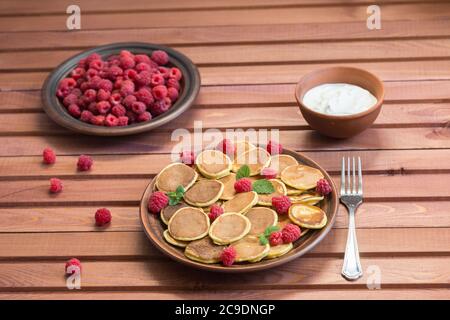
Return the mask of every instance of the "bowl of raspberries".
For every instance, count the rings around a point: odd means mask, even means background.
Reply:
[[[42,89],[42,98],[45,112],[56,122],[62,126],[79,133],[103,136],[114,136],[134,134],[154,129],[172,120],[188,109],[193,103],[200,89],[200,76],[197,68],[189,58],[177,51],[160,45],[144,43],[118,43],[98,47],[85,51],[70,58],[57,67],[47,78]]]

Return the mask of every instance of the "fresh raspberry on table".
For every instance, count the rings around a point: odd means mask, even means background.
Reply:
[[[262,169],[261,174],[265,179],[275,179],[277,177],[278,173],[278,171],[273,168],[267,167]]]
[[[113,86],[114,89],[120,89],[122,85],[122,83],[125,79],[126,80],[123,76],[118,76],[115,80]]]
[[[180,154],[180,161],[185,164],[191,166],[189,165],[193,165],[195,161],[195,157],[194,152],[190,151],[182,151]]]
[[[167,53],[161,50],[154,50],[151,55],[151,59],[159,65],[164,65],[168,63],[169,61],[169,57]]]
[[[150,71],[144,71],[146,70],[142,71],[136,76],[136,83],[141,86],[146,86],[150,85],[152,76]]]
[[[216,204],[215,204],[210,207],[210,211],[208,215],[210,219],[211,223],[212,222],[219,216],[224,213],[224,210],[220,205]]]
[[[283,196],[285,195],[281,196],[272,197],[272,205],[278,214],[287,214],[289,209],[291,205],[291,202],[288,196]]]
[[[128,123],[130,124],[135,123],[137,119],[137,115],[132,111],[131,110],[126,112],[126,116],[128,119]]]
[[[107,71],[108,78],[112,80],[116,80],[117,77],[122,75],[123,73],[123,69],[118,66],[114,65],[110,67],[109,68]]]
[[[103,89],[99,89],[97,93],[97,101],[108,101],[111,95],[111,92]]]
[[[170,74],[170,69],[165,67],[160,66],[160,67],[157,68],[157,69],[164,79],[169,78]]]
[[[270,140],[267,145],[267,150],[271,155],[280,154],[281,154],[283,150],[282,145],[275,141],[271,140]]]
[[[167,87],[163,85],[157,85],[159,86],[155,86],[152,90],[152,93],[155,99],[159,100],[163,99],[168,96],[167,95],[168,91],[167,92]]]
[[[167,95],[172,102],[174,102],[178,99],[179,93],[179,92],[176,88],[172,87],[168,87],[167,90]]]
[[[88,102],[94,102],[96,100],[97,94],[96,90],[92,89],[89,89],[85,91],[83,95],[85,100]]]
[[[152,119],[152,116],[150,112],[149,112],[146,111],[142,113],[138,115],[137,120],[139,122],[144,122],[148,121]]]
[[[88,110],[84,110],[82,112],[81,111],[80,120],[84,122],[89,123],[91,119],[93,116],[92,112]]]
[[[333,190],[327,180],[322,178],[317,181],[316,190],[319,194],[324,196],[328,194]]]
[[[228,155],[234,155],[235,151],[235,146],[233,142],[229,139],[223,139],[222,141],[217,144],[216,149]]]
[[[120,92],[121,96],[124,97],[125,97],[134,93],[135,89],[135,85],[133,81],[129,80],[124,80],[121,85]]]
[[[65,78],[60,81],[59,86],[61,88],[68,88],[72,89],[75,88],[77,83],[75,79],[71,78]]]
[[[90,170],[93,164],[93,161],[91,157],[87,155],[80,155],[77,163],[77,167],[79,171],[86,171]]]
[[[105,125],[109,127],[119,126],[118,125],[118,118],[112,114],[108,114],[105,118]]]
[[[73,79],[77,80],[83,77],[85,73],[85,69],[80,67],[78,67],[73,70],[72,69],[71,75]]]
[[[166,82],[167,87],[172,87],[178,90],[180,89],[180,85],[179,81],[173,78],[169,78]]]
[[[113,88],[113,84],[110,80],[106,79],[103,79],[98,82],[98,88],[106,91],[111,92]]]
[[[99,89],[100,84],[102,80],[98,75],[96,75],[89,79],[89,85],[91,88],[96,90]]]
[[[68,110],[67,108],[69,114],[76,118],[79,118],[81,114],[81,110],[79,106],[76,104],[71,104],[70,106],[69,104]]]
[[[149,106],[149,109],[153,116],[157,116],[164,113],[165,112],[171,107],[171,102],[169,98],[167,98],[160,100],[156,100],[153,104]]]
[[[285,244],[293,242],[300,238],[301,234],[301,230],[300,229],[297,225],[292,224],[288,224],[282,229],[281,233],[282,233],[283,244],[284,242]]]
[[[172,78],[177,79],[175,80],[180,80],[182,77],[182,73],[178,68],[174,67],[170,69],[170,72],[169,77]]]
[[[148,204],[148,210],[152,213],[156,214],[160,212],[163,208],[167,206],[169,202],[169,198],[168,197],[165,193],[160,191],[157,191],[152,193],[149,199]]]
[[[147,63],[140,63],[135,66],[135,70],[138,72],[146,71],[148,72],[152,70],[151,66]]]
[[[132,104],[137,101],[137,100],[136,96],[132,95],[129,95],[125,97],[122,102],[125,107],[130,108],[131,108]]]
[[[43,162],[46,164],[54,164],[56,161],[56,156],[54,152],[51,148],[48,147],[43,150]]]
[[[135,98],[136,96],[137,100],[142,102],[146,104],[147,105],[149,105],[154,102],[154,99],[150,89],[143,87],[144,88],[140,88],[135,94]]]
[[[103,226],[111,222],[112,216],[110,210],[109,210],[106,208],[99,208],[95,213],[95,224],[98,226]]]
[[[89,63],[89,68],[97,70],[101,70],[103,68],[104,64],[105,63],[101,60],[94,60]]]
[[[113,105],[117,105],[121,103],[122,99],[122,97],[120,93],[116,92],[114,93],[112,93],[109,99],[110,104]]]
[[[144,54],[138,54],[134,56],[134,61],[135,59],[136,64],[142,63],[146,64],[150,64],[151,61],[149,56],[148,56]]]
[[[111,113],[117,117],[120,117],[125,115],[126,114],[126,110],[125,107],[119,104],[114,106],[113,106],[111,110]]]
[[[71,93],[64,97],[63,101],[63,105],[67,107],[72,104],[77,104],[79,99],[78,96],[72,93]]]
[[[77,273],[76,271],[78,268],[79,273],[81,272],[82,268],[81,261],[75,258],[72,258],[66,262],[65,267],[65,273],[68,274],[73,274]]]
[[[269,242],[271,246],[275,246],[283,244],[282,232],[280,231],[275,231],[277,232],[272,232],[269,237]]]
[[[89,65],[91,61],[96,60],[101,60],[102,58],[100,54],[96,53],[91,53],[85,60],[85,64],[88,65]]]
[[[119,53],[119,58],[124,57],[132,57],[134,61],[134,54],[128,50],[121,50],[120,55]]]
[[[131,107],[132,111],[137,114],[141,114],[145,112],[146,110],[146,105],[142,102],[137,101],[133,103]]]
[[[118,119],[118,126],[124,126],[128,125],[129,118],[126,116],[119,116]]]
[[[95,115],[91,117],[90,122],[91,124],[99,126],[103,126],[104,125],[105,117],[104,115]]]
[[[153,73],[151,76],[150,86],[154,87],[161,85],[164,85],[165,81],[163,75],[162,75],[158,73]]]
[[[235,248],[231,246],[228,247],[223,249],[220,258],[224,266],[229,266],[233,265],[237,255]]]
[[[104,115],[108,113],[111,108],[111,104],[107,101],[99,101],[96,105],[97,110],[99,113]]]
[[[252,191],[252,183],[249,179],[245,178],[241,178],[234,183],[234,188],[237,193],[248,192]]]
[[[61,192],[63,188],[62,181],[60,179],[56,178],[51,178],[50,181],[50,186],[49,191],[52,193],[57,193]]]
[[[132,81],[136,80],[138,73],[136,70],[132,69],[127,69],[126,71],[125,69],[124,75],[124,79],[132,80]]]
[[[130,69],[134,67],[135,66],[135,62],[134,57],[130,56],[121,56],[120,59],[120,67],[125,70],[126,69]]]
[[[82,91],[78,88],[74,88],[73,90],[72,88],[71,94],[73,94],[77,96],[78,98],[82,96]]]

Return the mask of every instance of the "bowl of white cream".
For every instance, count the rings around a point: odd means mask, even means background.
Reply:
[[[297,85],[295,95],[302,114],[305,119],[312,128],[327,136],[338,138],[345,138],[353,136],[368,128],[375,120],[379,114],[384,97],[384,85],[380,79],[366,70],[350,67],[332,67],[314,71],[304,76]]]

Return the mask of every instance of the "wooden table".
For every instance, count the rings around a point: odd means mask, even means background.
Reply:
[[[215,299],[273,298],[277,299],[346,298],[450,298],[450,95],[450,3],[446,1],[396,1],[396,5],[381,0],[382,30],[370,30],[366,27],[368,1],[310,0],[219,0],[111,1],[80,0],[82,30],[66,31],[66,8],[71,1],[28,1],[2,0],[0,8],[0,298],[94,298]],[[347,230],[347,212],[341,206],[334,230],[312,253],[282,267],[256,274],[218,275],[188,269],[164,257],[146,239],[138,219],[138,205],[142,192],[151,179],[168,161],[172,145],[169,134],[176,128],[193,128],[194,120],[202,120],[205,128],[279,128],[281,142],[287,147],[301,151],[319,162],[337,178],[341,156],[361,156],[363,160],[366,198],[357,215],[358,237],[365,277],[355,282],[347,282],[340,275]],[[71,133],[54,124],[42,111],[40,89],[45,78],[56,65],[82,49],[118,41],[140,41],[167,44],[185,53],[199,66],[203,85],[195,106],[176,120],[155,131],[136,136],[111,139],[87,137]],[[321,137],[310,129],[300,115],[294,99],[294,85],[305,72],[330,65],[352,65],[370,70],[384,79],[387,92],[382,112],[373,127],[352,139],[334,140]],[[67,290],[63,263],[72,256],[82,259],[82,290]],[[92,222],[95,209],[106,206],[113,211],[113,222],[108,229],[97,229]],[[77,156],[83,153],[93,155],[95,162],[92,172],[80,175],[75,169]],[[58,156],[57,163],[50,168],[41,164],[41,152],[47,146],[54,148]],[[54,197],[48,194],[48,179],[54,175],[64,180],[64,192]],[[365,285],[371,273],[378,268],[381,272],[381,290],[369,290]]]

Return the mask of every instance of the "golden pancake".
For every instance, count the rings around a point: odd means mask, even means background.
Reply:
[[[191,241],[199,239],[204,237],[208,232],[210,225],[210,221],[208,216],[201,209],[197,208],[189,207],[178,209],[169,221],[168,225],[168,229],[171,236],[177,240],[186,241]]]
[[[240,240],[235,242],[230,245],[235,248],[236,252],[236,257],[235,261],[238,262],[248,261],[251,262],[257,262],[264,258],[268,253],[270,249],[269,244],[263,245],[259,241],[258,237],[252,236],[246,236]]]
[[[275,246],[271,246],[269,251],[265,259],[271,259],[279,257],[289,252],[293,248],[293,244],[291,243],[286,243],[288,244],[283,244]]]
[[[305,228],[312,229],[321,229],[326,225],[327,221],[327,217],[324,211],[318,207],[298,203],[292,205],[289,209],[289,217],[291,221],[300,226]]]
[[[278,217],[277,213],[273,210],[269,208],[263,207],[253,207],[244,215],[251,221],[251,226],[250,230],[248,234],[251,235],[258,236],[261,234],[263,234],[267,227],[274,226],[278,223]]]
[[[279,154],[271,156],[271,159],[270,168],[277,170],[278,174],[277,173],[277,178],[281,178],[281,172],[287,167],[298,164],[297,160],[293,157],[289,155],[283,154]]]
[[[282,196],[283,195],[287,195],[287,193],[286,186],[280,180],[276,179],[271,179],[269,180],[273,186],[275,191],[273,193],[267,194],[258,194],[258,204],[260,205],[267,206],[271,206],[272,204],[272,197]]]
[[[278,215],[278,221],[277,225],[281,231],[287,224],[293,223],[292,222],[289,217],[288,214],[282,214]]]
[[[243,153],[256,148],[257,147],[253,144],[245,140],[241,140],[234,142],[235,150],[235,157],[236,157]]]
[[[258,194],[253,191],[249,191],[251,192],[238,193],[231,199],[229,200],[224,202],[222,206],[224,210],[224,212],[229,212],[244,213],[246,212],[257,203],[258,199]]]
[[[234,188],[234,184],[236,181],[236,176],[234,173],[230,173],[230,174],[218,180],[224,184],[224,189],[222,194],[219,199],[225,200],[229,200],[234,197],[236,193]]]
[[[156,184],[157,189],[163,192],[174,192],[179,185],[183,186],[185,190],[189,189],[193,184],[196,180],[198,176],[197,172],[192,168],[184,164],[180,163],[173,163],[164,168],[157,176],[155,186]]]
[[[300,195],[304,192],[306,191],[302,190],[301,190],[293,188],[287,185],[286,184],[287,194],[287,195],[291,196],[292,195]]]
[[[228,175],[231,169],[232,163],[229,157],[220,151],[216,150],[205,150],[200,153],[195,160],[197,168],[202,175],[208,178],[213,179],[218,179],[227,175]]]
[[[245,236],[250,230],[251,224],[248,218],[241,214],[237,213],[233,213],[229,212],[221,215],[212,223],[209,231],[209,235],[213,240],[217,244],[228,244],[238,240]]]
[[[308,194],[303,194],[299,196],[290,196],[291,203],[301,203],[311,205],[315,205],[325,198],[324,197],[317,194],[318,195]]]
[[[245,152],[237,156],[233,164],[232,171],[237,172],[242,165],[248,165],[250,172],[250,176],[254,176],[260,174],[261,170],[266,167],[270,165],[270,155],[265,149],[261,148],[256,148]]]
[[[189,190],[185,192],[184,196],[184,200],[189,204],[200,207],[206,207],[211,205],[217,201],[221,195],[224,189],[224,186],[221,181],[204,179],[196,182]]]
[[[180,241],[173,238],[170,234],[168,230],[165,230],[163,233],[164,239],[169,243],[175,246],[184,248],[185,247],[190,243],[186,241]]]
[[[308,166],[302,165],[294,165],[286,168],[282,171],[281,175],[281,179],[284,183],[293,188],[302,190],[306,190],[311,189],[316,187],[317,181],[324,177],[320,170]]]
[[[161,219],[166,225],[169,223],[170,219],[175,213],[175,212],[184,207],[185,207],[189,206],[187,204],[183,202],[179,202],[177,205],[171,206],[169,205],[162,209],[160,214],[161,218]]]
[[[226,246],[214,244],[211,238],[207,236],[202,239],[190,242],[187,246],[184,253],[187,257],[192,260],[204,263],[217,263],[221,261],[220,257],[223,250]]]

